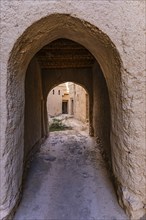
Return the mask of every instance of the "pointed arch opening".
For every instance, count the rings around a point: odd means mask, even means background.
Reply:
[[[91,135],[97,137],[97,141],[101,146],[105,147],[105,151],[110,159],[115,177],[120,187],[124,178],[124,163],[122,167],[122,153],[121,138],[123,134],[123,130],[122,123],[123,119],[122,104],[122,94],[121,75],[122,69],[121,60],[117,49],[109,37],[96,27],[87,22],[65,14],[53,14],[38,21],[33,24],[22,34],[13,47],[9,60],[8,71],[7,104],[8,108],[7,141],[7,147],[11,145],[11,149],[7,152],[14,165],[13,173],[8,172],[8,177],[11,181],[11,187],[9,187],[5,203],[9,204],[8,207],[9,212],[13,209],[19,197],[22,179],[25,157],[30,149],[25,150],[25,146],[30,142],[30,148],[43,137],[47,136],[46,119],[46,110],[45,105],[47,96],[49,89],[48,85],[53,86],[64,81],[74,81],[83,85],[88,89],[90,98],[90,131]],[[83,65],[81,60],[80,68],[73,68],[69,65],[68,69],[58,65],[59,71],[49,66],[49,70],[43,67],[43,59],[39,58],[41,49],[58,39],[66,39],[73,42],[81,47],[85,48],[91,56],[88,60],[86,56],[86,62],[89,61],[88,66],[81,67]],[[28,106],[32,109],[33,118],[38,117],[40,125],[36,133],[31,129],[34,138],[28,136],[28,128],[36,126],[29,123],[32,115],[27,116]],[[33,105],[31,101],[36,99],[38,99],[39,105],[37,103],[38,114],[34,117],[33,113],[36,103]],[[35,81],[40,82],[36,85],[39,89],[39,95],[32,91],[34,86],[37,93]],[[33,81],[33,85],[29,83],[29,81]],[[70,70],[70,75],[68,75],[68,70]],[[50,53],[48,57],[52,58]],[[5,161],[6,165],[9,162]],[[105,120],[103,124],[103,117]],[[119,177],[119,171],[121,174]],[[18,178],[13,178],[15,176]]]

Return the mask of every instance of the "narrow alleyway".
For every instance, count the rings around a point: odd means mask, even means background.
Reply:
[[[113,187],[98,149],[93,139],[89,137],[82,124],[73,119],[69,122],[73,124],[76,129],[61,131],[51,132],[49,137],[41,147],[40,152],[36,154],[31,164],[27,179],[25,184],[23,198],[13,220],[124,220],[128,219],[123,211],[118,204]],[[74,125],[78,124],[78,128]]]

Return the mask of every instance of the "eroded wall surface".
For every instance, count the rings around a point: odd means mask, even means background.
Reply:
[[[111,117],[110,103],[109,98],[108,91],[105,79],[99,66],[96,62],[95,65],[93,67],[93,119],[94,135],[96,139],[97,142],[101,148],[102,152],[104,149],[111,164],[111,154],[110,137]]]
[[[27,157],[28,153],[30,152],[32,148],[42,137],[42,113],[42,98],[43,100],[42,93],[42,88],[41,71],[37,62],[34,58],[30,63],[26,72],[25,85],[25,107],[24,126],[24,157]]]
[[[145,140],[145,114],[144,110],[145,106],[145,83],[144,79],[145,69],[145,42],[144,38],[145,30],[145,1],[92,1],[60,1],[13,1],[5,0],[1,2],[1,28],[3,40],[1,46],[1,91],[0,95],[1,99],[1,120],[0,129],[1,153],[0,168],[1,183],[0,191],[1,195],[0,206],[0,216],[2,219],[8,216],[14,207],[19,196],[19,190],[21,186],[21,179],[23,170],[24,130],[24,83],[26,70],[31,59],[40,48],[57,38],[64,37],[78,42],[85,46],[93,54],[100,64],[106,80],[108,89],[111,109],[111,126],[110,137],[111,141],[113,170],[118,187],[119,201],[129,215],[136,219],[145,214],[146,201],[145,200]],[[63,16],[57,14],[64,14]]]

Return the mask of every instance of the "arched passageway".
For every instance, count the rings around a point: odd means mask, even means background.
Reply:
[[[31,151],[31,149],[40,139],[42,137],[48,133],[47,128],[47,111],[46,106],[47,96],[50,90],[56,85],[68,81],[72,81],[81,85],[88,91],[89,97],[89,111],[90,135],[97,137],[98,141],[104,149],[111,164],[110,152],[111,154],[110,143],[110,109],[108,92],[104,76],[101,69],[99,65],[95,59],[89,51],[82,46],[70,40],[64,39],[59,39],[47,45],[40,50],[29,64],[26,75],[25,90],[26,93],[25,98],[25,131],[24,135],[25,145],[28,150],[26,151]],[[35,131],[34,131],[33,127],[35,127]],[[34,91],[37,89],[37,92]]]
[[[9,172],[10,169],[8,161],[5,161],[5,166],[8,171],[4,181],[4,185],[9,178],[8,188],[4,190],[7,196],[3,198],[6,205],[8,207],[6,212],[9,214],[16,204],[20,195],[22,180],[24,161],[32,146],[47,134],[46,122],[46,108],[45,110],[47,91],[48,93],[50,84],[50,89],[58,83],[65,81],[74,81],[88,88],[89,94],[91,94],[90,102],[92,103],[92,113],[90,111],[91,135],[97,136],[99,142],[106,140],[106,144],[100,144],[104,146],[107,153],[111,158],[113,171],[117,186],[117,191],[119,196],[119,200],[121,204],[129,213],[133,214],[133,207],[129,209],[129,204],[127,204],[127,194],[124,193],[125,185],[128,193],[133,196],[131,188],[131,180],[127,179],[129,171],[129,164],[125,163],[127,152],[125,147],[129,143],[124,139],[125,125],[123,116],[122,99],[122,88],[121,79],[122,67],[120,57],[116,48],[110,39],[100,30],[87,22],[75,18],[68,15],[55,14],[44,18],[35,23],[25,31],[15,44],[9,60],[7,96],[8,116],[6,149],[9,149],[7,158],[12,161],[13,172]],[[73,41],[86,48],[93,58],[93,64],[83,69],[81,77],[81,71],[72,69],[66,72],[62,67],[58,73],[55,69],[50,69],[48,75],[48,70],[42,70],[41,65],[43,65],[37,57],[41,48],[56,40],[61,38]],[[39,128],[34,131],[31,127],[35,127],[35,123],[30,125],[28,121],[34,117],[38,117],[37,125]],[[27,114],[27,108],[31,105],[33,114],[33,109],[38,108],[37,115]],[[32,85],[30,89],[30,82],[35,82],[35,77],[37,82],[42,81],[42,84]],[[107,113],[107,124],[103,123],[103,118]],[[32,135],[29,139],[28,128],[32,131]],[[35,103],[30,103],[29,94]],[[107,132],[102,131],[104,125]],[[32,92],[37,90],[37,94]],[[67,76],[70,71],[70,77]],[[24,118],[24,111],[25,113],[25,121]]]
[[[71,220],[78,219],[83,220],[96,219],[98,220],[103,219],[107,219],[111,220],[116,219],[126,219],[127,217],[124,212],[118,204],[116,196],[102,157],[99,152],[97,145],[93,137],[88,136],[88,129],[87,124],[84,123],[67,114],[63,114],[49,118],[50,125],[49,128],[49,137],[43,142],[38,153],[33,155],[33,159],[31,162],[27,178],[25,182],[22,200],[15,214],[14,220],[21,219],[21,220],[30,219],[34,219],[38,220],[42,219],[53,220],[51,219],[60,220]],[[58,89],[58,86],[57,89],[54,88],[55,93]]]
[[[51,42],[51,43],[44,46],[33,58],[30,63],[26,72],[25,89],[25,125],[24,130],[25,146],[24,144],[25,159],[34,146],[31,142],[37,143],[41,138],[41,130],[43,131],[42,136],[48,135],[47,114],[47,110],[46,106],[48,93],[53,89],[54,96],[56,92],[55,86],[64,82],[71,81],[84,87],[89,94],[90,112],[89,116],[90,130],[90,135],[95,137],[107,154],[110,162],[111,162],[110,153],[110,109],[107,85],[101,69],[95,58],[93,56],[85,47],[73,41],[62,38]],[[93,214],[94,218],[103,218],[103,214],[109,217],[109,214],[106,209],[101,214],[97,208],[94,212],[90,206],[90,203],[85,203],[87,195],[87,188],[91,188],[95,184],[91,180],[85,181],[86,178],[93,175],[91,173],[96,173],[94,166],[87,158],[90,158],[92,154],[96,155],[95,145],[86,146],[86,142],[88,143],[89,139],[78,131],[78,132],[71,131],[71,133],[66,131],[66,133],[55,133],[54,136],[51,132],[48,138],[42,148],[42,154],[40,153],[43,158],[50,157],[47,152],[55,153],[56,162],[52,163],[50,167],[53,172],[52,181],[51,177],[47,172],[48,179],[45,184],[49,185],[49,193],[41,188],[44,183],[40,184],[39,177],[35,171],[34,176],[37,176],[38,186],[41,190],[40,193],[46,202],[44,203],[49,206],[46,210],[40,212],[45,213],[42,218],[47,215],[49,219],[83,219],[89,219]],[[28,218],[30,214],[29,211],[29,201],[27,201],[28,206],[25,205],[20,206],[16,214],[15,218]],[[43,203],[40,207],[39,202],[42,198],[30,193],[33,198],[37,197],[35,202],[42,211]],[[99,198],[99,192],[96,187],[93,187],[97,196],[97,201]],[[42,181],[43,181],[43,173],[37,164]],[[41,214],[36,212],[31,215],[35,218]],[[57,149],[52,145],[49,149],[47,146],[54,142]],[[106,199],[100,202],[101,208],[104,204]],[[92,207],[99,205],[94,201]],[[59,206],[66,207],[67,212]],[[72,194],[77,194],[77,197],[73,198]],[[95,200],[94,196],[91,196],[90,200]],[[20,209],[24,206],[26,206],[26,210]],[[82,204],[80,207],[79,204],[82,198]],[[54,192],[52,184],[56,187]],[[84,193],[78,193],[78,191],[84,191]],[[54,195],[51,200],[50,194]],[[27,192],[24,192],[24,199]],[[101,178],[99,172],[97,176]],[[82,212],[87,212],[87,216]],[[94,175],[92,176],[98,182]],[[35,179],[31,180],[35,183]],[[47,196],[43,196],[45,192]],[[88,166],[91,166],[88,171]],[[103,179],[100,184],[100,189]],[[88,181],[91,182],[88,186]],[[80,199],[77,198],[80,194]]]

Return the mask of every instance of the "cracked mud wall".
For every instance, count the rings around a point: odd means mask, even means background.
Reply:
[[[119,2],[111,1],[90,3],[82,1],[60,2],[49,2],[31,1],[30,3],[18,1],[3,1],[1,5],[2,15],[2,34],[3,40],[2,42],[1,89],[1,155],[0,166],[2,167],[1,172],[1,209],[0,217],[3,218],[9,214],[13,208],[19,196],[23,166],[24,128],[24,80],[28,64],[37,51],[50,42],[60,37],[65,37],[80,43],[88,49],[95,57],[98,61],[104,74],[107,84],[111,106],[111,128],[110,135],[112,154],[113,170],[117,183],[120,202],[129,215],[137,219],[145,213],[145,135],[144,130],[145,126],[144,121],[145,115],[144,110],[145,100],[144,102],[145,86],[144,80],[145,70],[145,52],[144,48],[145,14],[145,5],[144,1],[124,1]],[[61,13],[62,15],[55,13]]]

